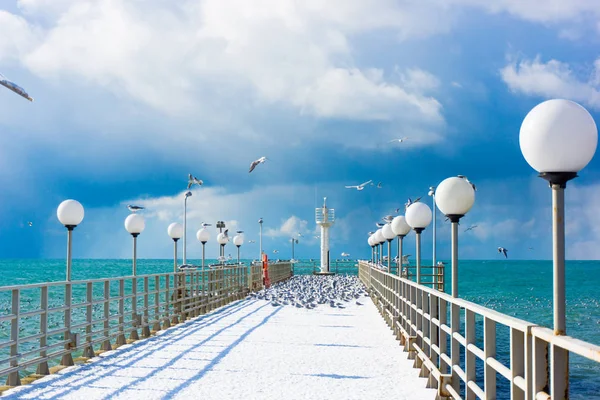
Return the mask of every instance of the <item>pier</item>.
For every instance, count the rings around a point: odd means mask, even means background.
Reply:
[[[36,399],[51,398],[93,399],[120,398],[278,398],[355,399],[374,398],[424,399],[552,399],[552,382],[564,375],[554,367],[552,354],[560,350],[600,363],[600,347],[566,336],[555,336],[551,330],[489,309],[439,291],[439,277],[418,284],[397,268],[371,261],[358,261],[358,275],[367,296],[339,308],[323,305],[313,309],[276,305],[249,293],[263,292],[268,277],[272,285],[292,278],[292,263],[222,265],[174,273],[0,287],[0,297],[11,304],[9,312],[0,314],[0,321],[10,325],[10,337],[0,343],[0,375],[7,379],[1,393],[8,398]],[[33,324],[40,333],[31,334]]]

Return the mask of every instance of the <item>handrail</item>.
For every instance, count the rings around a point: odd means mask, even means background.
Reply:
[[[262,267],[254,265],[225,264],[220,268],[201,268],[177,272],[71,281],[50,282],[0,287],[0,300],[8,302],[8,307],[0,311],[0,377],[7,376],[7,386],[21,385],[21,375],[35,373],[45,375],[72,364],[74,355],[89,358],[102,352],[116,348],[126,343],[151,336],[155,332],[200,315],[244,297],[250,291],[263,289]],[[269,268],[272,282],[288,279],[292,274],[291,263],[270,263]],[[4,329],[8,323],[8,335]],[[36,370],[27,369],[38,366]]]
[[[421,368],[421,376],[429,377],[428,386],[437,388],[439,397],[496,399],[497,386],[496,373],[507,379],[510,386],[511,399],[564,398],[562,393],[551,394],[551,382],[563,376],[560,365],[555,368],[550,351],[573,353],[600,363],[600,347],[568,336],[555,335],[552,330],[487,308],[460,298],[454,298],[449,295],[399,276],[388,273],[365,261],[359,261],[359,278],[366,285],[381,313],[415,363],[415,367]],[[496,326],[506,326],[510,331],[509,355],[510,362],[507,366],[497,356]],[[483,377],[477,375],[481,370],[476,367],[477,358],[483,362]],[[501,340],[509,339],[501,336]]]

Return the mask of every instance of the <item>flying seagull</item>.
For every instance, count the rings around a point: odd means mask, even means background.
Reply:
[[[249,244],[254,243],[255,243],[255,240],[249,240],[248,242]]]
[[[27,225],[31,227],[33,224],[34,223],[30,221],[26,224],[29,224]]]
[[[385,227],[385,224],[377,222],[376,225],[377,227],[382,228],[384,225]]]
[[[314,237],[315,239],[319,239],[320,237],[320,235],[315,235]]]
[[[223,234],[225,238],[229,238],[228,235],[228,229],[225,229],[223,233]]]
[[[130,211],[134,213],[141,210],[145,209],[145,207],[133,205],[127,205],[127,207]]]
[[[343,252],[341,253],[341,257],[349,257],[350,255],[349,253]]]
[[[403,137],[401,138],[397,138],[389,141],[388,143],[392,143],[396,142],[401,143],[407,140],[409,138],[407,137]]]
[[[193,176],[191,175],[193,174],[188,174],[188,182],[187,189],[189,190],[193,184],[198,184],[196,185],[202,186],[203,185],[203,181]]]
[[[273,250],[273,253],[277,253],[280,251],[277,250]]]
[[[529,247],[528,250],[534,250],[534,248],[533,247]]]
[[[396,215],[397,214],[400,212],[400,208],[396,208],[395,211]]]
[[[395,218],[391,215],[388,215],[384,217],[381,219],[389,223],[390,222]]]
[[[463,179],[473,187],[474,191],[477,191],[476,186],[476,185],[469,181],[469,179],[465,176],[461,175],[457,175],[457,177]]]
[[[265,162],[268,159],[264,156],[256,160],[251,162],[249,170],[249,173],[251,173],[256,167],[258,165]]]
[[[204,222],[200,225],[205,228],[205,227],[212,226],[212,224],[206,223],[205,224]]]
[[[382,188],[382,182],[379,182],[377,185],[378,190],[379,189]]]
[[[365,187],[366,186],[372,182],[372,180],[367,181],[359,185],[344,186],[346,187],[344,188],[351,189],[355,189],[359,191],[363,190]]]
[[[476,228],[477,228],[478,225],[472,225],[468,227],[464,232],[467,232],[472,230]]]
[[[506,256],[504,257],[507,258],[507,249],[502,247],[498,247],[498,253],[502,253]]]
[[[4,76],[0,73],[0,85],[4,86],[10,90],[30,101],[33,102],[33,100],[25,90],[16,84],[10,81]]]
[[[407,202],[405,204],[405,210],[412,204],[420,201],[421,197],[419,197],[414,200],[414,201],[410,198],[408,198]]]

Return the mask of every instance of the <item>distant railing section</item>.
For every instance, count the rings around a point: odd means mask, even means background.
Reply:
[[[553,394],[551,390],[553,380],[564,379],[565,374],[553,365],[552,358],[561,352],[573,353],[600,363],[600,347],[568,336],[555,336],[551,330],[486,308],[459,298],[454,298],[439,291],[387,272],[368,262],[359,261],[359,279],[368,287],[372,298],[386,321],[420,370],[422,376],[428,378],[428,387],[437,388],[438,398],[467,399],[497,399],[498,389],[497,376],[507,380],[511,399],[553,399],[563,398],[561,394]],[[509,334],[509,357],[501,357],[498,347],[497,330]]]
[[[150,336],[154,333],[242,298],[250,291],[263,289],[262,265],[245,265],[217,265],[183,272],[76,281],[46,283],[0,287],[0,377],[7,377],[7,386],[21,385],[21,376],[32,374],[45,375],[75,363],[72,356],[81,356],[84,360],[132,341]],[[272,282],[283,281],[291,276],[291,263],[275,263],[268,266]]]
[[[443,263],[438,264],[440,265],[432,266],[420,266],[421,271],[420,275],[421,279],[420,283],[425,286],[430,287],[439,291],[444,292],[445,288],[445,267]],[[400,275],[402,278],[414,281],[417,279],[416,266],[403,265],[398,275],[398,264],[392,264],[389,271],[386,263],[374,263],[373,267],[396,276]]]

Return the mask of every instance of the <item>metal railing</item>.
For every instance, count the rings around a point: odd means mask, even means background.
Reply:
[[[75,281],[57,282],[0,287],[0,352],[0,377],[7,377],[7,386],[21,385],[21,376],[33,374],[46,375],[74,363],[73,356],[80,356],[84,360],[137,339],[149,337],[154,333],[242,298],[250,291],[255,291],[263,288],[262,266],[222,265],[184,272]],[[273,274],[272,283],[291,277],[291,263],[269,264],[269,271]]]
[[[552,330],[486,308],[468,301],[448,295],[376,268],[368,262],[359,261],[359,278],[370,290],[372,298],[386,321],[420,370],[421,376],[428,377],[428,387],[437,388],[438,398],[467,399],[497,399],[497,374],[507,380],[511,399],[557,399],[563,396],[551,394],[552,380],[565,379],[566,374],[559,367],[554,368],[552,358],[561,352],[577,354],[590,360],[600,362],[600,347],[568,336],[555,336]],[[509,341],[507,357],[502,357],[497,348],[501,338]],[[505,334],[497,340],[497,329],[508,333],[508,339]]]

